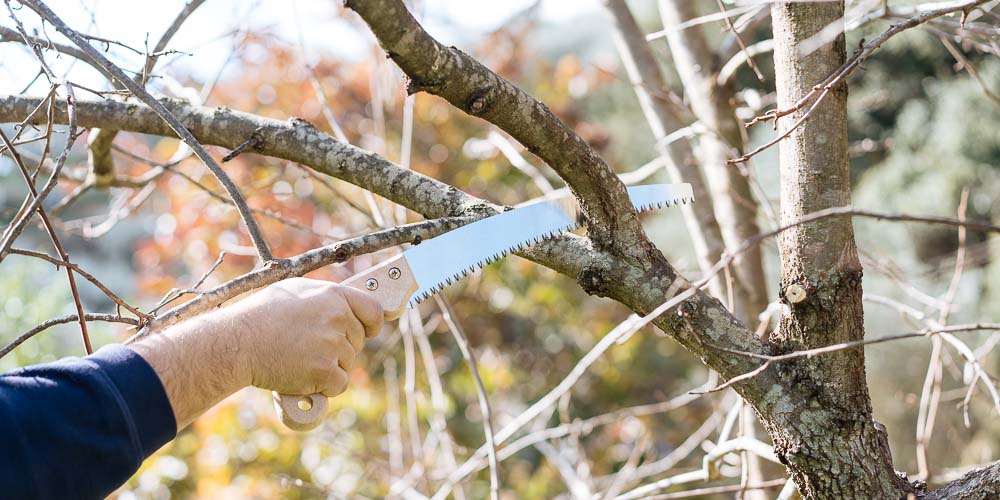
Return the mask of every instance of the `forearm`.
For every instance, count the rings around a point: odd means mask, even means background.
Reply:
[[[145,359],[161,379],[173,409],[178,430],[184,428],[200,415],[228,396],[250,384],[249,370],[244,361],[248,354],[241,352],[241,331],[244,327],[239,308],[227,307],[212,312],[126,345]]]

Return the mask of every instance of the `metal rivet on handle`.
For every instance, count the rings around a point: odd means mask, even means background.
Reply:
[[[378,287],[379,283],[378,282],[375,278],[369,278],[366,282],[366,288],[370,291],[375,291]]]
[[[398,267],[393,267],[388,270],[388,274],[391,279],[396,280],[400,278],[401,276],[401,272]]]

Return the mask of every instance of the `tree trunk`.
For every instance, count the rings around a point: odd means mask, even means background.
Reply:
[[[774,442],[776,454],[788,465],[801,493],[807,498],[897,498],[909,491],[909,485],[894,472],[884,427],[873,420],[866,382],[863,349],[852,349],[778,366],[785,380],[793,380],[805,407],[791,409],[768,408],[760,415]],[[782,233],[779,240],[781,256],[781,294],[787,308],[771,341],[775,354],[863,339],[862,274],[850,218],[826,218]],[[785,225],[820,209],[850,205],[850,180],[847,147],[847,86],[841,83],[812,113],[811,117],[780,143],[781,223]],[[775,48],[774,58],[779,110],[790,107],[845,62],[844,34],[807,56],[799,53],[799,44],[832,23],[843,23],[844,2],[784,3],[771,6]],[[807,111],[808,106],[780,120],[780,132],[788,129]]]

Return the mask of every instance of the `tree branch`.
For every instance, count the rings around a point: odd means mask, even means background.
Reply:
[[[102,67],[89,58],[83,51],[71,46],[55,43],[49,40],[30,36],[23,36],[15,30],[0,25],[0,43],[11,42],[23,44],[29,47],[35,46],[41,49],[47,49],[54,50],[60,54],[64,54],[77,59],[89,65],[110,80],[113,77]]]
[[[442,45],[425,31],[400,0],[348,0],[347,6],[357,12],[369,26],[386,52],[410,79],[408,93],[425,91],[439,96],[470,115],[482,118],[496,125],[524,144],[527,149],[550,165],[567,183],[578,198],[588,219],[588,231],[599,247],[607,247],[617,254],[637,258],[651,249],[627,196],[624,185],[619,181],[605,161],[578,135],[563,123],[543,104],[458,49]]]
[[[36,335],[56,325],[80,321],[79,315],[74,314],[64,316],[48,320],[25,332],[20,335],[11,342],[0,349],[0,358],[1,358],[26,341]],[[115,314],[91,313],[84,314],[86,321],[100,321],[122,323],[135,326],[139,324],[139,320],[125,317]]]
[[[287,278],[303,275],[321,267],[346,261],[352,257],[407,243],[416,243],[473,221],[475,217],[435,219],[383,230],[310,250],[289,259],[276,259],[264,266],[201,293],[193,299],[169,310],[152,321],[135,336],[140,338],[218,306],[239,295]]]
[[[189,146],[204,163],[231,197],[238,210],[261,260],[266,263],[272,259],[271,252],[260,230],[241,193],[225,172],[197,140],[165,106],[154,98],[141,86],[128,77],[122,70],[108,60],[77,32],[70,28],[43,3],[38,0],[23,0],[24,4],[36,12],[41,17],[55,26],[58,31],[68,38],[95,62],[102,66],[120,83],[154,110],[161,120],[167,123],[183,142]]]
[[[659,0],[658,5],[674,64],[693,112],[709,132],[698,137],[698,155],[705,173],[713,182],[709,184],[713,205],[726,247],[731,250],[748,238],[760,232],[756,221],[758,208],[751,189],[749,171],[729,167],[726,163],[732,151],[743,149],[744,137],[735,113],[733,91],[731,87],[718,84],[718,62],[701,25],[680,29],[686,23],[696,18],[695,3],[683,0]],[[764,275],[762,253],[756,248],[737,259],[732,268],[735,288],[734,314],[752,328],[756,325],[757,317],[768,305],[767,283]],[[728,14],[723,10],[721,19],[728,19]]]
[[[234,149],[257,131],[261,139],[254,152],[263,155],[287,160],[305,165],[318,172],[338,178],[378,194],[428,217],[460,216],[496,210],[494,206],[460,191],[449,185],[411,170],[404,169],[372,153],[335,139],[303,120],[295,118],[285,121],[270,119],[228,109],[191,106],[179,100],[163,99],[157,101],[178,119],[182,126],[192,134],[199,143]],[[76,107],[80,127],[105,127],[125,131],[172,137],[178,136],[150,107],[139,104],[108,101],[80,101]],[[0,122],[17,122],[37,107],[42,99],[9,95],[0,97]],[[57,102],[54,117],[57,123],[67,123],[66,107]],[[26,123],[36,124],[45,120],[36,117]]]
[[[931,492],[922,498],[929,500],[947,499],[954,500],[985,500],[1000,497],[1000,460],[967,473],[960,478],[950,482],[944,486]]]
[[[891,26],[877,37],[866,43],[845,62],[793,103],[778,107],[752,119],[744,125],[750,127],[761,122],[771,120],[775,121],[779,118],[796,113],[812,103],[807,112],[799,116],[798,120],[773,139],[738,158],[727,160],[731,164],[742,163],[764,150],[780,142],[787,137],[803,123],[829,94],[836,88],[876,50],[890,38],[906,30],[920,25],[940,17],[960,11],[965,12],[984,3],[988,0],[973,0],[948,5],[919,13],[900,23]]]
[[[254,152],[295,162],[362,187],[429,217],[459,216],[470,221],[495,213],[499,208],[434,179],[400,167],[374,154],[336,140],[302,120],[277,121],[231,110],[194,107],[172,100],[162,102],[200,142],[234,148],[258,130],[262,139]],[[590,293],[611,297],[641,313],[652,311],[671,297],[665,294],[673,282],[680,278],[659,253],[652,266],[630,267],[619,258],[594,247],[588,239],[566,235],[529,248],[519,254],[575,279]],[[709,343],[752,352],[763,348],[752,332],[747,331],[714,299],[698,293],[682,314],[666,314],[655,323],[665,330],[675,333],[679,341],[724,374],[738,375],[757,367],[745,358],[718,351],[707,352],[702,337]],[[246,291],[338,261],[332,254],[339,248],[344,248],[344,258],[382,248],[361,237],[276,262],[236,279],[231,286],[207,291],[191,301],[164,314],[155,324],[165,326],[216,306]],[[176,135],[148,106],[105,101],[80,101],[76,107],[81,126],[107,126],[121,130],[167,136]],[[14,96],[0,97],[0,121],[19,121],[39,104],[37,99]],[[59,122],[66,119],[65,108],[58,102],[52,118]],[[396,244],[410,240],[401,237]]]

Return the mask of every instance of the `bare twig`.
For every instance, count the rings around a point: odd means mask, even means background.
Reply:
[[[765,82],[765,77],[753,60],[752,54],[750,54],[740,34],[733,24],[721,0],[716,0],[716,3],[720,11],[720,14],[724,14],[723,19],[727,28],[732,34],[736,42],[745,55],[747,65],[751,68],[760,82]]]
[[[200,295],[158,317],[137,334],[137,338],[144,337],[178,322],[220,305],[241,294],[290,277],[303,275],[311,271],[331,264],[344,262],[352,257],[390,247],[429,238],[476,220],[472,217],[435,219],[388,229],[313,249],[293,257],[274,261],[268,265],[228,281],[214,288],[202,291]]]
[[[980,74],[967,58],[947,37],[940,35],[939,38],[944,46],[948,51],[956,60],[956,70],[965,70],[979,84],[985,95],[1000,105],[1000,96],[994,93],[986,83]]]
[[[669,500],[700,497],[705,497],[713,495],[738,492],[742,491],[770,489],[780,487],[786,484],[787,479],[774,479],[757,484],[741,485],[717,486],[694,489],[672,493],[649,495],[645,500]]]
[[[191,287],[182,289],[175,288],[171,290],[150,310],[149,314],[153,315],[163,307],[177,299],[187,294],[200,294],[199,288],[216,269],[222,264],[227,252],[222,251],[214,262]]]
[[[773,364],[799,358],[809,358],[819,355],[867,346],[882,343],[914,338],[931,337],[945,333],[954,333],[989,330],[1000,330],[1000,323],[974,323],[932,328],[928,328],[912,332],[891,335],[875,338],[840,343],[812,349],[796,351],[781,355],[768,355],[734,350],[719,346],[712,347],[727,352],[766,361],[756,369],[733,378],[706,392],[717,392],[762,373]]]
[[[110,79],[111,75],[102,67],[94,63],[85,53],[74,47],[55,43],[39,38],[26,35],[22,37],[18,32],[4,26],[0,26],[0,43],[7,42],[12,42],[21,43],[31,47],[37,46],[42,49],[49,49],[54,50],[60,54],[65,54],[82,61],[102,73],[105,77]]]
[[[866,43],[838,69],[817,85],[792,106],[784,109],[775,109],[754,118],[745,125],[749,127],[764,121],[773,121],[801,110],[812,102],[808,110],[792,125],[774,139],[737,158],[727,161],[732,164],[745,162],[760,152],[776,144],[789,135],[805,121],[831,91],[840,84],[876,50],[889,39],[902,32],[942,16],[961,11],[966,11],[986,2],[988,0],[972,0],[942,7],[920,13],[900,23],[893,25],[877,37]]]
[[[435,301],[441,311],[442,316],[458,345],[462,354],[469,366],[470,371],[476,384],[485,437],[487,454],[490,471],[490,495],[492,500],[499,500],[499,485],[498,466],[492,421],[492,414],[485,386],[480,376],[476,359],[470,347],[466,336],[459,325],[454,319],[450,308],[446,301],[439,295],[434,295]]]
[[[139,81],[140,84],[144,84],[148,81],[151,74],[156,63],[170,41],[193,12],[203,4],[205,0],[189,0],[175,18],[169,27],[165,31],[155,45],[152,53],[148,54]]]
[[[79,318],[76,314],[72,314],[56,318],[50,319],[21,334],[8,344],[0,349],[0,359],[27,340],[53,326],[66,323],[79,322]],[[86,313],[84,318],[88,321],[100,321],[122,323],[137,326],[139,325],[139,320],[132,318],[123,317],[116,314]]]
[[[81,298],[78,291],[74,275],[74,269],[69,266],[69,255],[65,250],[47,215],[43,206],[39,205],[37,209],[44,228],[49,237],[52,244],[62,263],[66,264],[67,277],[80,325],[85,350],[89,355],[93,351],[89,336]],[[1,130],[0,136],[9,153],[14,160],[29,190],[29,197],[33,200],[38,198],[38,193],[33,183],[33,179],[10,140]],[[46,137],[45,152],[49,150],[52,127],[50,122]]]
[[[44,260],[57,266],[64,266],[70,269],[91,283],[102,292],[117,305],[125,309],[136,316],[140,320],[145,320],[147,315],[143,313],[116,294],[94,276],[80,268],[77,264],[63,260],[57,259],[43,253],[14,247],[9,253],[20,255],[28,256]]]
[[[72,41],[96,62],[102,66],[138,98],[151,107],[206,165],[231,197],[238,210],[261,260],[266,263],[273,259],[271,252],[251,212],[238,188],[215,160],[173,113],[168,110],[161,102],[153,97],[141,86],[132,80],[119,68],[108,60],[97,50],[86,41],[83,36],[70,28],[40,0],[24,0],[24,4],[36,12],[44,19],[55,26],[57,30]]]
[[[71,86],[66,86],[67,95],[66,99],[69,127],[63,150],[55,160],[50,176],[39,193],[34,191],[34,187],[30,178],[28,183],[32,191],[29,196],[32,197],[31,203],[20,214],[4,231],[2,241],[0,241],[0,262],[6,257],[14,241],[18,238],[32,218],[35,212],[39,210],[45,200],[58,183],[59,175],[68,157],[77,136],[75,105],[75,97]]]

